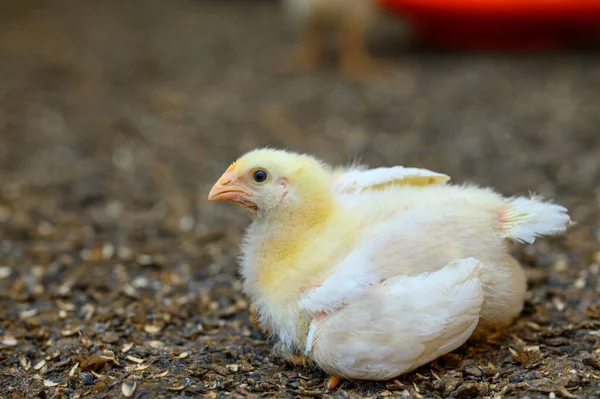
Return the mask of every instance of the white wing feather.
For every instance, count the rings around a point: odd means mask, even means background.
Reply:
[[[382,189],[391,185],[419,185],[444,184],[450,180],[450,176],[425,169],[397,166],[392,167],[383,167],[371,169],[352,168],[335,173],[334,190],[339,193],[354,193],[369,190],[373,190]]]
[[[367,287],[375,283],[380,279],[379,274],[379,270],[373,267],[372,262],[368,257],[373,250],[371,246],[362,246],[352,251],[333,271],[325,280],[322,284],[317,287],[306,292],[300,299],[299,304],[302,309],[314,313],[330,313],[343,306],[347,303],[362,296]]]
[[[478,324],[480,311],[484,298],[480,277],[484,266],[473,257],[452,262],[436,272],[414,276],[399,276],[384,281],[382,285],[370,289],[359,301],[355,301],[314,324],[316,328],[311,333],[312,342],[307,342],[307,349],[318,364],[326,370],[336,370],[341,377],[384,380],[412,370],[461,346],[470,336]]]
[[[361,297],[369,287],[378,284],[383,280],[404,273],[417,274],[432,266],[438,259],[431,259],[430,253],[440,251],[439,241],[433,239],[427,223],[431,221],[428,208],[401,214],[393,219],[365,231],[358,239],[359,244],[348,254],[336,264],[332,265],[328,274],[324,278],[322,284],[304,292],[298,303],[303,310],[314,313],[329,313]],[[344,199],[350,203],[356,195],[347,195]],[[448,257],[438,268],[454,258]],[[419,247],[418,251],[414,250],[415,246]],[[446,255],[442,253],[435,258]]]

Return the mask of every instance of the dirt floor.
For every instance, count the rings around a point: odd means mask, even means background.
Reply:
[[[548,55],[469,55],[424,51],[407,46],[395,28],[379,30],[374,39],[375,52],[390,59],[394,69],[386,81],[366,86],[341,80],[332,67],[312,75],[280,76],[271,62],[296,39],[272,2],[193,1],[189,0],[158,1],[5,0],[0,8],[0,398],[157,397],[494,397],[569,398],[600,397],[600,133],[600,59],[594,54]],[[311,152],[334,164],[357,158],[375,166],[399,164],[424,167],[452,175],[454,181],[489,185],[508,195],[538,192],[567,206],[577,225],[563,238],[541,240],[532,246],[515,246],[515,254],[533,278],[524,312],[510,331],[483,344],[468,345],[410,374],[385,383],[344,383],[332,393],[324,389],[324,374],[316,370],[288,365],[270,355],[271,344],[251,325],[235,264],[246,218],[226,204],[205,201],[210,186],[239,154],[264,144]]]

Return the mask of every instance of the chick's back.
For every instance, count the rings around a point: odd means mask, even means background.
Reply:
[[[264,277],[270,276],[268,286],[271,293],[292,299],[309,289],[318,287],[327,280],[340,286],[334,290],[349,293],[340,295],[340,300],[352,300],[352,291],[359,295],[362,291],[359,286],[395,276],[411,275],[438,270],[456,259],[474,257],[490,268],[486,279],[501,278],[506,259],[505,241],[495,227],[496,221],[505,203],[502,197],[490,190],[473,187],[447,186],[446,185],[421,187],[403,186],[339,197],[338,209],[324,223],[306,234],[292,257],[285,258],[289,265],[280,272],[268,272]],[[290,287],[297,287],[295,292]]]
[[[473,257],[484,265],[481,279],[485,295],[480,324],[475,336],[506,326],[521,309],[526,287],[525,276],[519,264],[508,253],[506,240],[499,228],[499,220],[509,205],[509,201],[492,190],[473,186],[431,185],[419,187],[409,186],[389,187],[382,190],[364,192],[341,199],[340,211],[337,218],[351,221],[356,234],[348,251],[330,265],[332,269],[314,279],[316,286],[323,280],[333,282],[341,288],[335,288],[343,302],[348,303],[358,299],[365,291],[360,286],[375,284],[379,281],[398,276],[411,276],[440,270],[453,261]],[[332,310],[341,303],[332,302],[326,305],[320,301],[321,293],[316,293],[303,302],[313,311]],[[334,218],[328,223],[333,231],[338,222]]]
[[[375,257],[373,266],[379,269],[388,277],[397,274],[409,274],[437,270],[456,258],[473,256],[485,263],[496,262],[504,256],[505,241],[497,229],[497,219],[506,203],[502,197],[490,190],[474,187],[440,185],[436,186],[415,187],[411,186],[391,187],[378,191],[353,194],[350,205],[342,205],[344,218],[356,219],[354,223],[359,229],[356,240],[358,245],[371,247]]]

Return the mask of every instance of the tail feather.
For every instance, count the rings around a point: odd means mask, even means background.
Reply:
[[[529,198],[521,197],[511,199],[507,206],[499,218],[500,228],[505,237],[523,243],[533,243],[537,237],[552,235],[558,235],[564,233],[570,221],[570,218],[565,207],[548,202],[544,202],[540,197],[533,197]]]

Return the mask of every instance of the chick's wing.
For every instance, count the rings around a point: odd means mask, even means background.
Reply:
[[[434,184],[444,184],[450,180],[450,176],[425,169],[396,166],[392,167],[383,167],[371,169],[353,168],[335,171],[334,190],[340,194],[382,189],[394,185],[415,185],[420,186]]]
[[[385,280],[379,285],[370,287],[364,296],[330,314],[316,315],[311,324],[305,351],[326,366],[340,370],[342,374],[346,371],[361,375],[366,378],[383,379],[393,377],[399,370],[409,371],[459,347],[467,340],[477,326],[484,297],[481,279],[483,264],[474,258],[454,260],[438,271],[411,276],[399,276]],[[387,376],[386,371],[395,374]]]
[[[329,313],[361,297],[371,286],[379,284],[382,280],[401,275],[416,275],[426,271],[431,271],[439,269],[452,260],[461,257],[461,252],[455,252],[452,246],[445,245],[443,239],[445,229],[439,229],[440,223],[435,221],[444,217],[432,212],[427,208],[401,213],[384,221],[375,221],[361,218],[367,226],[359,232],[355,240],[346,249],[347,251],[337,262],[333,263],[326,273],[316,279],[311,288],[304,291],[300,299],[299,306],[305,311],[315,313],[324,312]],[[382,207],[381,203],[375,202],[374,208]]]

